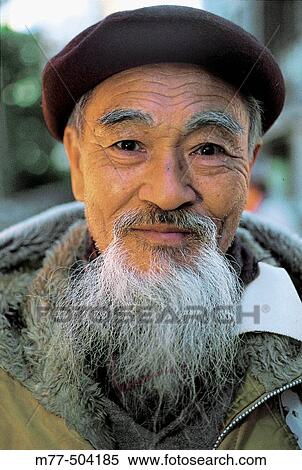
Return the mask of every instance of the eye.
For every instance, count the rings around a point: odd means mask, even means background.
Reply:
[[[131,152],[140,151],[141,149],[140,143],[134,140],[123,140],[114,144],[113,147],[117,147],[119,149],[123,151],[129,151]]]
[[[205,143],[199,147],[193,152],[191,152],[195,154],[197,153],[198,154],[211,156],[212,155],[222,154],[226,154],[225,150],[220,146],[213,143]]]

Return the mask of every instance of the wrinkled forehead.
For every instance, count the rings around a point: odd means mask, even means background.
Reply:
[[[194,64],[170,63],[161,63],[159,64],[150,64],[128,69],[109,77],[95,88],[90,99],[92,106],[96,106],[98,111],[109,111],[116,107],[131,107],[154,110],[166,114],[176,109],[182,112],[190,112],[190,108],[225,111],[234,115],[241,120],[243,126],[247,123],[248,115],[244,99],[233,86],[220,78]]]

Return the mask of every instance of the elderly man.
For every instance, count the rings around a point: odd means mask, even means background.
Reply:
[[[298,449],[302,442],[301,429],[302,338],[301,315],[301,241],[244,214],[250,175],[261,145],[261,138],[281,112],[285,93],[282,75],[270,52],[240,27],[207,12],[187,7],[163,6],[116,13],[82,32],[46,65],[43,78],[43,109],[47,126],[55,138],[63,141],[70,163],[73,192],[77,202],[58,207],[4,231],[0,239],[1,290],[0,407],[0,448],[28,449]]]

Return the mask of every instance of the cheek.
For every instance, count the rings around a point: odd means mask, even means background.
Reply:
[[[89,230],[92,237],[96,243],[97,246],[102,252],[107,244],[108,236],[109,236],[108,229],[108,225],[106,222],[106,215],[103,209],[98,202],[88,191],[85,195],[85,214]]]
[[[206,180],[203,180],[201,185],[202,187],[201,194],[205,205],[214,213],[219,217],[223,218],[227,216],[235,207],[244,205],[247,195],[248,187],[244,178],[234,174],[226,174],[222,175],[218,175],[215,177],[206,178]]]
[[[116,217],[128,207],[128,202],[132,197],[133,182],[129,181],[130,176],[124,171],[120,171],[111,164],[106,166],[102,165],[97,161],[90,161],[89,167],[84,168],[85,191],[84,196],[86,218],[90,232],[100,250],[104,250],[112,240],[113,226]]]
[[[102,174],[98,165],[90,161],[83,170],[84,176],[84,192],[85,214],[89,230],[98,248],[102,251],[105,247],[109,238],[108,227],[108,211],[110,208],[108,194],[108,184],[102,176]]]
[[[203,181],[202,197],[204,206],[210,215],[222,220],[222,227],[220,235],[219,244],[222,251],[226,251],[233,239],[240,220],[240,216],[245,207],[246,203],[248,188],[245,178],[241,175],[235,174],[233,173],[221,175],[208,179],[207,184]]]

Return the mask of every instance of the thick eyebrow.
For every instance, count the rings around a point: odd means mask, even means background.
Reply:
[[[151,127],[156,124],[155,123],[152,117],[149,113],[142,111],[133,109],[123,108],[119,108],[110,111],[106,113],[97,119],[97,123],[107,127],[111,127],[124,121],[131,121],[147,125]]]
[[[225,112],[221,111],[203,111],[195,113],[185,124],[184,135],[188,135],[190,133],[205,127],[212,126],[218,127],[223,129],[235,136],[239,135],[243,133],[243,128],[238,121],[229,114]]]
[[[221,128],[235,136],[242,134],[243,128],[236,119],[226,112],[216,110],[218,111],[199,111],[189,118],[184,127],[183,136],[185,136],[204,127],[213,126]],[[156,124],[154,120],[150,114],[144,111],[128,108],[118,108],[109,111],[103,115],[97,118],[97,123],[105,127],[112,127],[122,122],[129,121],[147,125],[147,126],[152,127]]]

